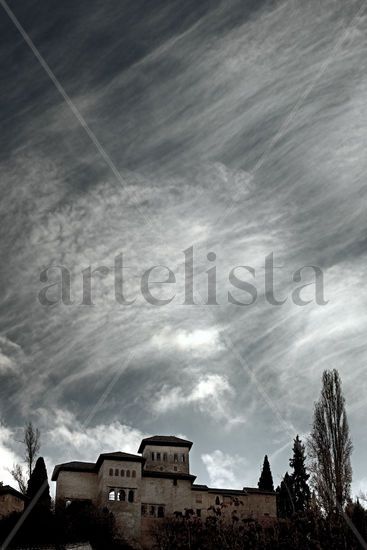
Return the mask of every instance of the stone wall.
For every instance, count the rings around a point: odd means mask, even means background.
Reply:
[[[24,508],[24,501],[14,495],[10,494],[0,494],[0,518],[4,517],[14,512],[22,512]]]
[[[98,505],[101,507],[106,507],[114,514],[116,521],[116,525],[123,537],[134,542],[140,538],[141,502],[141,463],[132,461],[116,461],[107,459],[103,461],[98,474]]]
[[[221,506],[222,514],[228,516],[235,512],[240,518],[247,518],[251,517],[255,519],[260,519],[264,517],[276,517],[277,513],[276,504],[276,498],[275,494],[248,493],[242,495],[233,493],[223,494],[220,492],[202,490],[204,491],[193,490],[191,507],[195,513],[205,519],[210,513],[209,508]]]
[[[151,471],[174,472],[189,474],[189,447],[166,446],[150,445],[149,444],[144,447],[143,456],[146,460],[144,469]],[[154,452],[154,459],[153,461],[152,454]]]
[[[95,504],[97,501],[97,491],[98,487],[97,482],[97,473],[81,472],[59,471],[56,489],[56,500],[60,505],[62,501],[81,499],[79,500],[90,500]]]
[[[144,548],[151,548],[151,542],[152,526],[159,524],[162,519],[157,517],[159,508],[163,508],[164,517],[170,516],[176,512],[183,512],[191,507],[191,482],[188,480],[179,480],[151,477],[144,477],[142,485],[142,494],[141,499],[146,508],[146,515],[141,516],[141,541]],[[154,517],[152,514],[154,508]]]

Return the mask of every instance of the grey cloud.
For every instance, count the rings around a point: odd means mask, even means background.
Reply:
[[[117,445],[119,426],[129,426],[134,433],[184,433],[195,441],[194,465],[204,482],[209,477],[200,457],[217,449],[246,457],[252,477],[245,482],[254,484],[264,453],[274,454],[274,470],[280,477],[287,467],[286,444],[289,438],[251,381],[251,369],[291,431],[307,434],[323,368],[336,366],[342,374],[356,448],[354,468],[356,479],[362,478],[366,441],[363,432],[366,307],[365,276],[365,182],[366,20],[361,16],[347,40],[258,171],[251,173],[289,112],[359,8],[360,2],[327,1],[321,5],[316,2],[245,3],[219,2],[173,6],[162,3],[142,15],[140,2],[133,8],[113,2],[108,8],[81,3],[70,12],[61,6],[54,14],[42,7],[37,22],[18,6],[20,18],[120,171],[126,185],[118,183],[24,45],[7,25],[4,56],[12,56],[20,67],[11,64],[4,90],[10,107],[3,115],[2,152],[1,329],[2,341],[12,346],[3,354],[14,367],[4,369],[1,414],[9,426],[20,426],[24,418],[44,419],[49,462],[60,460],[68,443],[57,445],[52,431],[69,430],[69,421],[63,413],[56,428],[49,411],[66,411],[80,424],[119,368],[123,373],[89,430],[97,437],[110,425]],[[224,396],[226,414],[246,420],[218,436],[215,416],[204,407],[174,407],[154,415],[164,387],[173,398],[178,390],[188,401],[208,375],[236,390]],[[112,267],[114,256],[122,251],[130,269],[127,289],[139,298],[133,307],[120,307],[113,298],[113,274],[95,279],[95,307],[80,306],[81,272],[87,265]],[[216,251],[219,307],[182,307],[184,250],[193,244],[195,253],[195,283],[204,299],[207,291],[207,251]],[[289,291],[293,271],[310,263],[324,268],[327,306],[298,307],[291,303]],[[165,308],[152,308],[138,296],[142,271],[156,264],[168,265],[175,273],[177,299]],[[42,307],[37,300],[40,271],[51,264],[68,266],[72,277],[73,306]],[[226,303],[229,270],[236,265],[254,266],[259,299],[252,307],[235,307]],[[281,270],[276,291],[289,299],[283,307],[270,307],[264,299],[264,257],[272,251]],[[219,332],[214,341],[195,342],[195,331]],[[226,347],[221,334],[228,336],[250,371]],[[139,216],[135,204],[154,220],[154,229]],[[126,366],[124,361],[131,349],[135,351],[134,360]]]

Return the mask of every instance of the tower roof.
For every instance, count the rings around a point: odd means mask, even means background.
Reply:
[[[177,447],[188,447],[191,449],[193,442],[173,436],[160,435],[156,435],[151,437],[143,439],[138,449],[138,453],[142,453],[146,445],[166,446]]]
[[[124,461],[135,462],[144,462],[145,459],[138,455],[122,452],[113,452],[109,453],[104,453],[100,455],[96,463],[96,466],[98,470],[100,466],[104,460]]]

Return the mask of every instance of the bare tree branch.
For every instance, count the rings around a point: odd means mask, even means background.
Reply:
[[[25,447],[24,459],[27,465],[28,471],[28,478],[30,477],[38,454],[40,449],[40,433],[38,428],[34,428],[32,422],[29,422],[26,426],[24,430],[24,437],[22,441]]]
[[[10,470],[11,475],[18,484],[19,489],[22,494],[26,494],[27,490],[27,483],[23,473],[22,467],[18,464],[14,464],[12,470]]]
[[[332,371],[324,371],[322,379],[323,384],[320,399],[315,405],[313,426],[308,442],[309,454],[312,460],[310,468],[312,475],[312,483],[316,491],[318,499],[326,512],[330,513],[344,506],[350,496],[350,489],[352,478],[352,471],[350,458],[353,447],[349,433],[349,428],[345,408],[345,400],[342,394],[340,377],[336,369]]]

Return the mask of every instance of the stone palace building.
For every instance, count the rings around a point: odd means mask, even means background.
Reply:
[[[142,440],[137,455],[121,452],[101,454],[95,462],[72,462],[56,465],[51,479],[56,482],[56,505],[64,507],[75,501],[82,502],[91,502],[101,508],[106,507],[114,513],[117,526],[124,538],[137,547],[150,548],[152,527],[158,525],[162,518],[191,509],[195,515],[205,519],[210,512],[211,507],[221,506],[226,513],[230,513],[236,504],[236,514],[244,518],[252,517],[260,521],[276,517],[276,498],[275,493],[247,487],[241,490],[216,488],[195,484],[196,477],[190,473],[190,460],[189,456],[192,442],[172,436],[154,436]]]

